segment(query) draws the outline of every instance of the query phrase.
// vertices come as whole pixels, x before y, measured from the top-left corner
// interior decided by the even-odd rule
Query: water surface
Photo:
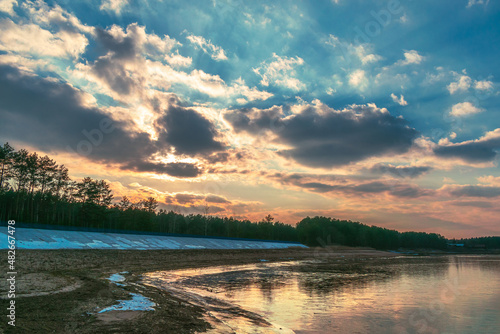
[[[221,321],[212,332],[219,333],[335,333],[500,333],[500,256],[473,256],[411,257],[356,261],[351,260],[333,261],[300,261],[237,266],[225,266],[202,269],[151,273],[146,276],[150,283],[186,292],[185,297],[196,301],[210,310],[213,317]],[[234,305],[250,313],[235,311]],[[269,325],[260,320],[255,315],[262,317]]]

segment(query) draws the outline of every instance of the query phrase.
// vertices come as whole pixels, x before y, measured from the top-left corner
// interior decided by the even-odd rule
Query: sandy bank
[[[319,260],[335,261],[339,264],[344,263],[349,267],[354,263],[372,258],[393,257],[399,255],[365,248],[331,247],[325,249],[234,250],[151,250],[143,251],[119,250],[18,250],[16,256],[16,264],[18,275],[16,306],[17,306],[16,332],[61,333],[185,333],[201,332],[211,327],[204,319],[205,309],[165,291],[141,284],[141,275],[146,272],[227,265],[232,265],[278,261]],[[116,304],[118,300],[130,299],[130,293],[138,293],[150,299],[156,304],[155,311],[112,311],[112,313],[97,313],[102,309]],[[119,272],[126,272],[127,286],[120,286],[106,279],[111,275]],[[1,295],[5,296],[7,287],[2,278]],[[1,323],[0,328],[6,332],[10,330],[5,323]],[[2,300],[2,305],[8,301]]]

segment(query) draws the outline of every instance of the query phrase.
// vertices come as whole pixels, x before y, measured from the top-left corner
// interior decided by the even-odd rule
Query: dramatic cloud
[[[459,117],[466,116],[482,112],[484,109],[479,108],[475,106],[470,102],[462,102],[464,103],[459,103],[454,105],[449,115]]]
[[[3,119],[9,121],[1,123],[1,132],[6,133],[20,141],[32,143],[41,148],[55,147],[65,150],[69,147],[75,150],[81,149],[84,154],[100,159],[119,160],[138,152],[152,153],[150,142],[141,132],[133,135],[124,132],[125,124],[114,121],[102,124],[103,120],[109,120],[108,116],[96,108],[85,106],[85,95],[81,92],[69,85],[49,78],[45,79],[25,74],[14,68],[7,66],[0,66],[0,111]],[[92,140],[96,141],[96,145],[90,145]],[[84,140],[87,144],[82,144]]]
[[[452,237],[500,231],[494,224],[499,212],[495,187],[500,187],[498,168],[500,145],[498,80],[500,69],[493,66],[499,54],[491,42],[496,40],[497,4],[483,0],[468,0],[457,6],[450,0],[431,5],[412,0],[391,11],[391,18],[379,16],[384,10],[377,1],[363,1],[364,19],[360,16],[359,1],[288,1],[287,5],[234,1],[162,1],[98,0],[92,1],[0,0],[0,140],[47,155],[71,167],[72,178],[87,175],[116,184],[116,196],[127,196],[165,198],[163,209],[183,208],[185,213],[202,213],[210,204],[210,213],[260,220],[268,213],[291,224],[306,214],[320,212],[392,227],[413,228],[437,229]],[[446,31],[448,38],[444,43],[438,31]],[[469,184],[471,179],[478,179],[479,185]]]
[[[459,143],[448,143],[441,144],[434,148],[434,153],[438,156],[448,158],[460,158],[466,161],[474,163],[486,162],[493,161],[497,156],[497,151],[500,150],[500,129],[496,129],[496,130],[489,132],[484,136],[477,140],[472,140]]]
[[[171,90],[173,86],[189,95],[203,93],[209,97],[234,100],[241,99],[243,103],[256,100],[265,100],[272,96],[272,93],[261,91],[254,87],[248,87],[243,79],[237,78],[230,86],[218,75],[213,75],[199,69],[192,69],[189,73],[179,69],[192,65],[193,58],[180,55],[178,49],[181,45],[178,41],[166,35],[162,37],[151,33],[146,33],[146,28],[133,23],[124,28],[117,26],[113,26],[107,29],[96,29],[95,39],[98,44],[94,51],[98,54],[97,58],[92,62],[76,64],[74,75],[97,84],[99,88],[99,93],[108,95],[117,101],[129,104],[141,104],[151,108],[151,101],[155,96]]]
[[[426,166],[402,166],[380,165],[381,164],[371,167],[370,171],[374,173],[387,174],[400,178],[416,178],[432,170],[432,167]]]
[[[248,210],[255,209],[263,205],[259,202],[244,202],[236,200],[230,200],[222,196],[213,194],[204,194],[188,192],[181,192],[177,193],[170,193],[164,194],[164,199],[163,201],[168,209],[185,214],[220,214],[233,216],[239,213],[248,212]]]
[[[420,188],[414,185],[397,182],[379,181],[362,182],[343,176],[334,176],[295,174],[277,174],[268,176],[273,179],[278,180],[281,184],[285,184],[301,188],[311,192],[322,194],[327,194],[331,196],[337,196],[341,194],[349,196],[354,196],[376,194],[388,194],[395,197],[402,198],[416,198],[431,195],[433,191]]]
[[[55,149],[71,152],[93,160],[120,164],[122,169],[151,172],[179,177],[195,177],[201,174],[201,170],[197,165],[189,163],[163,163],[150,160],[153,155],[170,149],[170,144],[174,146],[183,134],[174,131],[171,144],[161,141],[153,141],[148,134],[141,132],[131,133],[125,130],[128,124],[114,120],[97,108],[85,106],[85,95],[70,85],[51,79],[44,79],[31,75],[24,74],[14,68],[7,66],[0,66],[0,116],[5,122],[0,122],[0,133],[14,139],[34,145],[41,149]],[[202,145],[201,151],[220,148],[219,144],[202,135],[211,136],[213,129],[206,120],[194,115],[194,111],[188,110],[185,115],[194,122],[199,121],[195,128],[207,142]],[[196,140],[192,140],[184,145],[180,144],[180,149],[189,152],[196,151]],[[178,126],[182,126],[182,115],[180,122],[175,114],[172,121]],[[202,127],[206,125],[210,128],[205,131]],[[183,110],[175,109],[174,114]]]
[[[147,67],[146,59],[163,59],[179,42],[165,35],[163,38],[153,34],[147,34],[144,27],[134,24],[130,24],[125,30],[115,25],[108,30],[100,29],[96,29],[95,38],[101,48],[100,51],[104,54],[99,57],[92,63],[86,65],[78,64],[77,69],[83,73],[88,73],[87,78],[91,80],[93,78],[113,92],[117,93],[116,97],[118,100],[123,99],[127,96],[135,94],[142,94],[142,92],[150,83],[150,79],[146,77],[147,72],[144,71]]]
[[[208,195],[206,198],[206,201],[210,203],[232,203],[229,201],[225,198],[221,196],[212,195]]]
[[[217,136],[217,131],[212,123],[200,114],[194,110],[175,106],[171,106],[167,111],[166,114],[157,121],[157,126],[162,129],[160,131],[159,141],[163,141],[173,146],[175,149],[176,154],[194,155],[201,154],[203,155],[222,150],[224,146],[214,138]]]
[[[281,156],[290,157],[304,166],[329,168],[335,166],[340,166],[359,161],[375,156],[400,154],[408,151],[417,135],[417,131],[409,127],[405,119],[393,117],[386,109],[377,108],[373,103],[368,105],[355,105],[341,111],[334,110],[325,106],[315,107],[306,107],[299,113],[284,117],[282,109],[277,107],[266,110],[250,110],[244,109],[230,111],[225,117],[232,125],[236,131],[244,131],[255,134],[262,130],[275,128],[278,142],[293,147],[278,152]]]
[[[193,202],[197,200],[204,199],[204,196],[200,195],[185,193],[178,193],[175,195],[175,199],[176,199],[178,203],[183,204],[189,203]]]
[[[140,161],[132,162],[122,167],[122,169],[128,169],[140,172],[150,172],[158,174],[166,174],[174,177],[183,178],[189,178],[196,177],[202,174],[202,169],[195,164],[191,163],[183,163],[179,162],[169,163],[154,162]]]

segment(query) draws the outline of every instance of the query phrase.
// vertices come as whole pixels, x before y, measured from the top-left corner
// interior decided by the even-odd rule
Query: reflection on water
[[[212,268],[207,269],[152,273],[147,275],[151,283],[165,287],[177,287],[209,300],[217,300],[261,316],[270,323],[279,324],[273,327],[262,321],[248,321],[249,315],[237,311],[224,318],[225,325],[216,328],[213,333],[231,332],[227,327],[238,333],[251,333],[284,332],[289,329],[296,333],[493,333],[500,333],[500,256],[456,256],[378,259],[366,261],[324,262],[295,262]]]

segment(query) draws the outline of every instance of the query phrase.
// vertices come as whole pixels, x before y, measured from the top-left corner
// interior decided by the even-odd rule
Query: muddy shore
[[[375,259],[385,259],[399,255],[393,253],[377,251],[364,248],[331,247],[324,249],[238,250],[183,250],[179,251],[165,250],[154,251],[108,250],[18,250],[16,256],[17,279],[16,284],[16,328],[9,327],[5,318],[0,325],[0,332],[11,333],[186,333],[204,332],[211,327],[205,320],[205,309],[164,290],[141,284],[141,275],[148,272],[227,265],[232,265],[282,261],[314,260],[331,261],[341,270],[348,272],[359,271],[361,267]],[[155,303],[155,311],[113,311],[102,313],[97,313],[106,307],[117,304],[117,300],[130,299],[130,293],[139,293]],[[111,275],[120,272],[126,272],[127,286],[119,286],[106,279]],[[7,306],[7,285],[3,276],[0,287],[2,310]]]

